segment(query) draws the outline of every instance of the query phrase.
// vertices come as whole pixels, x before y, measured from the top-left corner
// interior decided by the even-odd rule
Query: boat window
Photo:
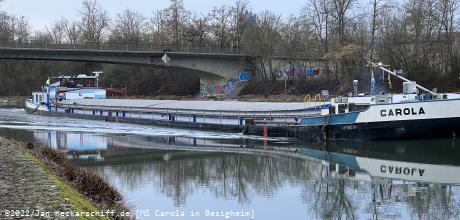
[[[369,108],[369,105],[352,105],[351,107],[350,105],[349,111],[360,111],[365,110]]]
[[[347,107],[346,105],[342,104],[343,105],[338,105],[338,113],[345,113],[345,111]]]
[[[335,106],[331,105],[330,107],[329,105],[329,114],[335,114]]]

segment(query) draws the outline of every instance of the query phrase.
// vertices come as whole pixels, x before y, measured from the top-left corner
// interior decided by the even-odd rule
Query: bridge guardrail
[[[215,46],[192,47],[190,46],[176,46],[168,44],[143,43],[117,42],[93,42],[77,43],[66,41],[54,42],[39,40],[20,41],[4,40],[0,40],[0,47],[6,48],[43,49],[64,49],[87,50],[105,50],[128,51],[162,52],[166,51],[173,52],[196,53],[227,54],[241,54],[259,56],[267,53],[263,49],[257,50],[247,50],[236,48],[223,48]],[[284,48],[279,48],[272,52],[274,57],[299,58],[321,59],[322,55],[317,53],[303,51],[305,50],[288,51]]]

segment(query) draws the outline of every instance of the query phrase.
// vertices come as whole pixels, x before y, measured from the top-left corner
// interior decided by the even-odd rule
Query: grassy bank
[[[32,161],[44,171],[53,182],[59,189],[59,193],[61,197],[62,197],[67,201],[69,205],[71,210],[75,212],[97,212],[98,210],[95,205],[93,205],[91,201],[86,197],[73,188],[69,183],[55,175],[42,161],[28,152],[28,158]],[[90,217],[82,216],[77,219],[108,219],[110,218],[98,217]]]
[[[73,165],[63,154],[52,149],[34,146],[17,141],[0,138],[0,142],[7,143],[6,145],[12,146],[23,155],[25,159],[31,162],[45,176],[40,179],[47,179],[57,190],[56,205],[48,206],[48,209],[52,208],[54,210],[45,210],[53,212],[58,210],[62,207],[75,213],[96,213],[102,210],[115,210],[115,215],[108,217],[99,217],[83,215],[74,218],[77,219],[128,219],[115,216],[117,213],[126,213],[129,209],[124,205],[122,195],[113,187],[97,175]],[[19,166],[14,169],[21,169]],[[18,208],[16,207],[8,207],[11,208]],[[35,184],[33,187],[37,187]]]

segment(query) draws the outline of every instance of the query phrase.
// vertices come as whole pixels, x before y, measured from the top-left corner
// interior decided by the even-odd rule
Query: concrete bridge
[[[161,51],[133,51],[125,50],[91,49],[61,48],[57,49],[51,48],[32,48],[0,47],[0,59],[33,60],[77,61],[82,62],[92,62],[135,65],[144,65],[162,69],[168,69],[172,72],[179,69],[184,70],[193,75],[200,77],[200,81],[202,93],[210,93],[222,95],[228,95],[228,92],[234,90],[239,77],[239,73],[244,70],[257,71],[261,71],[259,63],[263,62],[263,57],[241,54],[207,53],[181,52],[167,52],[170,59],[170,63],[165,63],[162,59],[166,52]],[[323,59],[318,58],[313,58],[305,57],[303,58],[295,58],[296,62],[303,63],[304,66],[319,66]],[[292,62],[291,58],[284,56],[272,57],[273,66],[289,66]],[[230,85],[227,84],[231,81]]]
[[[230,54],[189,53],[177,52],[167,52],[170,59],[170,63],[165,63],[162,59],[164,52],[130,51],[96,50],[70,49],[48,49],[26,48],[0,48],[0,59],[37,60],[74,61],[107,63],[154,66],[156,68],[170,69],[179,68],[184,68],[192,74],[200,76],[200,78],[215,79],[222,78],[226,79],[237,78],[240,71],[251,68],[257,58],[246,55]]]

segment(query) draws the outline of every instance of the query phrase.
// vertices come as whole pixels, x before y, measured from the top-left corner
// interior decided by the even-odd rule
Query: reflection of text
[[[244,218],[255,219],[255,210],[199,210],[201,211],[193,210],[188,211],[182,210],[170,210],[166,211],[164,210],[156,209],[153,214],[147,211],[148,210],[143,210],[143,216],[137,216],[140,217],[149,217],[145,214],[152,214],[156,217],[221,217],[226,219],[235,218]]]

